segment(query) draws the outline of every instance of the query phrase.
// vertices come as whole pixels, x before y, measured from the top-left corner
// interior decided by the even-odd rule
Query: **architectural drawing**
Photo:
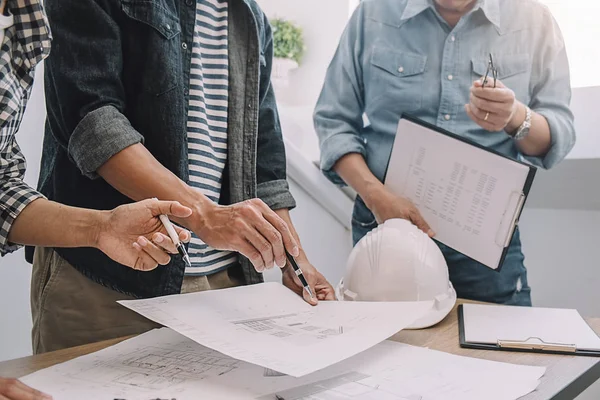
[[[321,341],[343,334],[345,330],[343,326],[333,324],[327,327],[322,323],[316,324],[310,322],[313,316],[313,312],[280,315],[236,321],[232,321],[233,324],[250,332],[267,334],[274,337],[290,341],[297,345],[303,346],[312,345]],[[346,329],[346,332],[350,330]]]
[[[77,373],[71,375],[72,378],[105,384],[114,384],[137,387],[142,387],[149,390],[165,389],[191,380],[196,381],[213,377],[221,376],[233,371],[239,366],[240,362],[210,350],[199,352],[189,352],[153,347],[147,347],[128,354],[124,354]]]

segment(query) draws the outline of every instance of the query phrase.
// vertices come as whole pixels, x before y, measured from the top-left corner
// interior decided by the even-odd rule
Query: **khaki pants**
[[[34,354],[38,354],[105,340],[142,333],[161,326],[120,305],[116,301],[134,299],[131,297],[114,291],[92,281],[78,271],[51,249],[37,247],[35,252],[31,286],[31,305],[33,322],[32,341]],[[187,293],[243,285],[243,278],[239,268],[231,268],[209,276],[184,278],[181,293]]]

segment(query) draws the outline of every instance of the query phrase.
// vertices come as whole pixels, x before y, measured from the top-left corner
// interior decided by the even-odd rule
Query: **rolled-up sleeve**
[[[353,153],[366,154],[365,146],[359,135],[363,126],[364,98],[361,57],[363,49],[362,31],[363,23],[363,7],[359,6],[349,22],[343,34],[333,59],[327,71],[325,80],[314,114],[314,126],[319,139],[321,155],[321,170],[333,183],[344,185],[343,180],[335,173],[333,169],[338,160],[348,154]]]
[[[125,103],[125,92],[122,81],[123,60],[121,52],[114,49],[121,49],[122,33],[117,22],[121,12],[118,1],[110,0],[55,0],[46,2],[46,9],[56,44],[45,66],[45,79],[50,129],[58,140],[68,151],[70,157],[84,175],[92,179],[98,178],[96,171],[113,156],[128,147],[144,141],[142,135],[134,129],[124,115]]]
[[[573,114],[570,109],[571,91],[569,65],[564,41],[560,30],[552,16],[548,10],[545,17],[544,32],[548,32],[544,36],[542,45],[537,47],[540,52],[536,61],[536,73],[530,106],[532,110],[546,118],[550,128],[551,140],[551,147],[545,155],[538,157],[522,156],[533,165],[547,169],[553,167],[565,158],[575,145],[576,137]]]
[[[0,148],[0,255],[4,256],[9,253],[17,250],[20,246],[10,243],[8,239],[11,228],[14,222],[21,212],[33,201],[43,197],[42,195],[27,185],[23,180],[26,169],[26,164],[25,159],[20,149],[13,136],[11,140]]]
[[[132,126],[127,118],[112,105],[102,107],[87,114],[76,127],[70,138],[68,146],[69,154],[83,174],[92,179],[97,177],[97,170],[112,157],[124,149],[132,145],[143,142],[143,137]]]

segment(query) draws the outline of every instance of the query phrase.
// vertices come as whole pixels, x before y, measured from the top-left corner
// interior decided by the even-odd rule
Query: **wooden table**
[[[547,370],[538,389],[534,392],[522,398],[522,400],[572,400],[592,384],[600,378],[600,358],[523,353],[464,349],[459,347],[457,313],[455,308],[444,321],[432,328],[426,330],[412,331],[403,331],[391,338],[400,342],[446,352],[458,355],[496,361],[535,366],[546,366]],[[112,340],[49,353],[0,363],[0,376],[17,378],[71,359],[100,350],[123,341],[128,338],[121,338]],[[600,332],[600,318],[586,319],[590,325],[596,332]]]

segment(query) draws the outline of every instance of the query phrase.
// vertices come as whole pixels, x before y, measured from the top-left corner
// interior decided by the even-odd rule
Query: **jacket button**
[[[186,0],[186,3],[184,3],[188,6],[191,6],[195,3],[194,2],[193,0]]]
[[[187,50],[188,46],[187,43],[183,42],[182,44],[182,48],[185,50]]]

